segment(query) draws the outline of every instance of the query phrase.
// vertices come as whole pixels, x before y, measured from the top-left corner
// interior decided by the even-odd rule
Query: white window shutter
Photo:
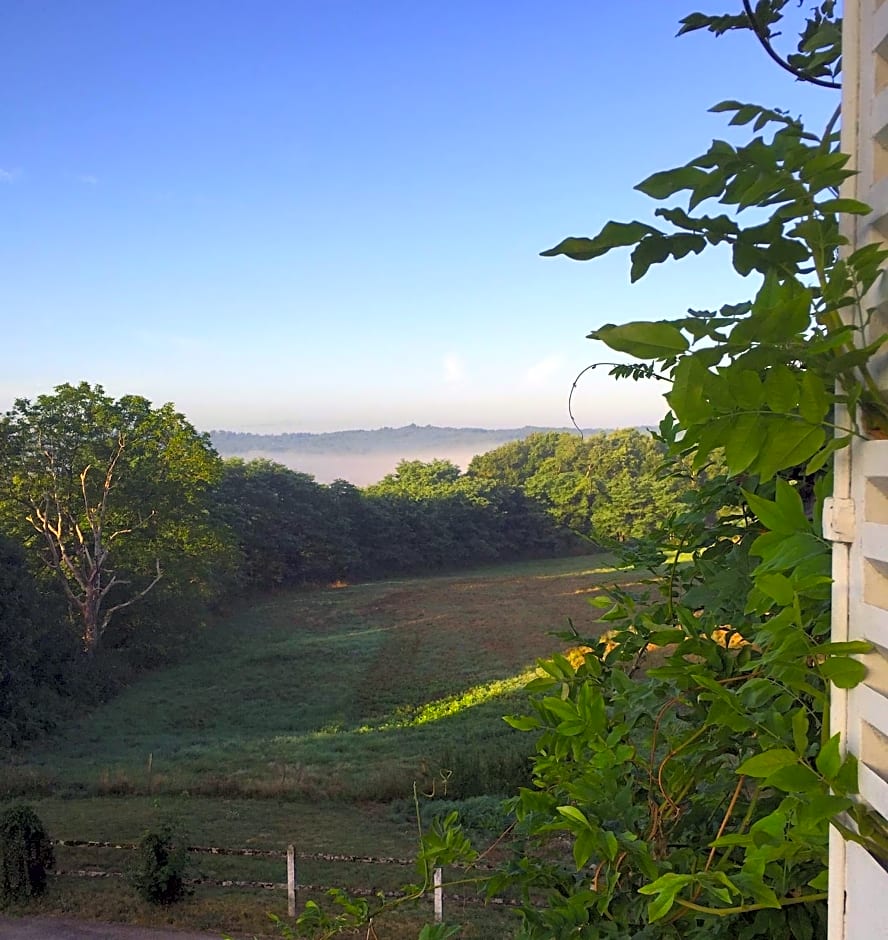
[[[860,798],[888,819],[888,441],[857,441],[837,455],[834,496],[825,511],[824,533],[833,540],[833,640],[867,639],[875,649],[864,657],[868,670],[865,682],[850,691],[832,690],[831,729],[842,733],[846,747],[859,757]],[[845,184],[843,195],[871,204],[874,210],[869,216],[848,218],[843,225],[852,249],[888,239],[888,0],[848,0],[844,6],[844,65],[842,111],[842,150],[852,155],[852,167],[859,172]],[[866,940],[888,937],[888,871],[865,849],[831,831],[829,940]],[[878,285],[867,305],[879,307],[870,339],[887,331],[888,299],[884,285]],[[874,368],[881,384],[888,386],[888,355],[880,353]]]

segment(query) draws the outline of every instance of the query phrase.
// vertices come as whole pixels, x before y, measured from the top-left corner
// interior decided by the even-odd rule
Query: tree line
[[[214,613],[237,597],[285,588],[453,569],[484,563],[585,552],[605,542],[640,537],[660,514],[671,512],[687,482],[661,473],[662,450],[649,433],[624,431],[585,438],[557,432],[535,434],[476,458],[465,473],[448,460],[404,461],[379,483],[361,490],[343,479],[324,486],[308,475],[266,460],[222,460],[203,436],[170,404],[157,407],[138,395],[112,399],[99,385],[58,386],[52,394],[17,401],[0,423],[0,740],[12,744],[50,724],[71,697],[81,701],[109,696],[138,670],[157,666],[197,640]]]

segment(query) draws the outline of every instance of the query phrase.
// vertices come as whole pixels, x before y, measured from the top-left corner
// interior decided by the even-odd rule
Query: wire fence
[[[289,845],[286,850],[208,846],[186,846],[187,853],[196,855],[235,856],[281,860],[286,862],[286,881],[250,880],[200,877],[187,879],[186,883],[193,887],[206,886],[277,891],[287,890],[288,912],[291,917],[296,914],[296,902],[300,891],[307,893],[322,893],[332,890],[333,886],[300,882],[297,877],[297,862],[351,863],[364,865],[409,866],[416,864],[417,859],[391,856],[374,856],[319,852],[297,852],[294,845]],[[108,849],[134,852],[138,847],[138,843],[72,839],[55,839],[53,846],[84,849]],[[112,879],[125,877],[125,871],[103,868],[55,868],[53,875],[79,878]],[[432,892],[435,921],[443,920],[444,890],[443,872],[440,867],[433,870],[433,888]],[[502,906],[514,906],[517,902],[504,898],[482,898],[477,896],[448,893],[446,899],[463,904],[488,904]],[[382,897],[388,899],[401,896],[402,892],[363,886],[349,886],[348,893],[357,897]],[[479,863],[471,866],[472,870],[491,871],[495,866]],[[464,870],[465,866],[452,866]]]

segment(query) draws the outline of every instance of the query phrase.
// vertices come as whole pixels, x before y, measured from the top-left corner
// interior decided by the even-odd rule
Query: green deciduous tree
[[[697,483],[697,476],[680,461],[666,467],[667,448],[648,432],[637,428],[586,436],[555,432],[537,433],[474,458],[469,466],[468,475],[480,479],[493,479],[520,486],[527,495],[544,506],[556,521],[594,542],[622,542],[648,536],[678,506],[682,494]]]
[[[222,476],[214,495],[218,518],[231,529],[242,556],[237,579],[242,586],[265,589],[302,584],[328,582],[345,576],[357,552],[351,538],[348,515],[337,504],[330,488],[318,484],[312,477],[267,460],[244,461],[232,459],[225,462]]]
[[[427,463],[420,461],[402,461],[394,472],[367,490],[367,495],[376,506],[382,508],[396,528],[388,537],[390,544],[419,562],[419,566],[444,567],[500,559],[544,556],[568,551],[580,544],[567,529],[547,518],[544,506],[521,489],[499,478],[495,470],[486,476],[463,472],[451,461],[438,459]]]
[[[129,395],[114,401],[99,385],[59,385],[52,395],[40,395],[34,402],[20,398],[0,422],[0,513],[10,532],[14,532],[37,553],[63,590],[78,625],[85,650],[94,653],[114,615],[147,596],[164,577],[166,560],[177,562],[190,555],[209,525],[203,496],[220,472],[220,462],[207,441],[170,404],[154,409],[146,399]]]

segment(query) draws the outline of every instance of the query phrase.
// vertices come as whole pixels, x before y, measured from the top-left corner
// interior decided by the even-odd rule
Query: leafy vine
[[[828,731],[829,684],[848,689],[863,679],[865,642],[830,642],[830,548],[820,528],[823,499],[831,492],[830,458],[855,437],[884,437],[888,428],[888,404],[868,365],[886,337],[868,337],[873,312],[865,303],[888,255],[875,244],[849,252],[839,226],[840,214],[866,214],[870,208],[838,192],[852,171],[838,149],[837,112],[819,135],[783,111],[729,100],[713,107],[737,126],[751,125],[756,136],[740,147],[720,140],[684,166],[654,174],[636,188],[660,202],[687,197],[654,213],[660,224],[608,222],[594,238],[568,238],[543,255],[589,260],[628,246],[633,282],[660,263],[727,244],[735,271],[760,281],[751,300],[674,319],[603,326],[589,336],[639,361],[611,369],[616,377],[660,377],[672,383],[659,435],[669,448],[676,473],[687,460],[702,482],[665,526],[657,546],[663,570],[638,590],[610,591],[603,618],[615,627],[577,669],[561,656],[544,665],[548,676],[535,682],[534,715],[509,718],[515,727],[540,734],[533,789],[522,791],[515,803],[519,819],[537,841],[531,864],[518,860],[493,883],[524,885],[524,937],[811,937],[825,935],[826,864],[829,823],[882,859],[888,858],[885,823],[855,801],[857,762]],[[735,16],[687,16],[681,31],[749,28],[781,66],[815,84],[836,88],[841,27],[831,2],[814,7],[803,27],[797,53],[781,60],[771,42],[786,2],[770,0]],[[567,833],[573,864],[545,849]],[[734,208],[733,215],[696,212],[701,205]]]

